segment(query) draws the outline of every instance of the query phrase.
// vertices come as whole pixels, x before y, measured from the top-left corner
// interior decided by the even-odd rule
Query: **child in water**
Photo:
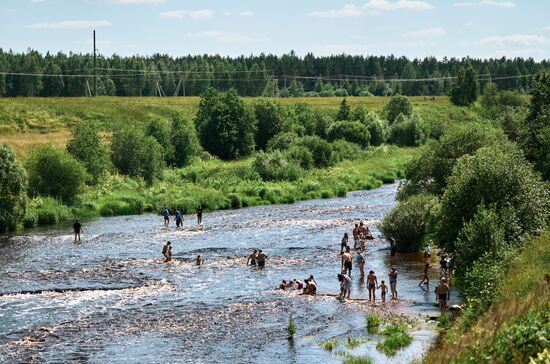
[[[378,288],[381,289],[381,296],[382,302],[385,302],[385,300],[387,289],[387,285],[386,285],[384,280],[382,280],[381,283]]]

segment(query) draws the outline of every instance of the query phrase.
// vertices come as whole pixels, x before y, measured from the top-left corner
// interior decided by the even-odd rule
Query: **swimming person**
[[[351,288],[351,279],[348,275],[344,274],[338,274],[337,277],[340,283],[341,288],[340,295],[340,299],[350,298]]]
[[[164,226],[167,227],[169,226],[169,215],[170,215],[169,211],[165,206],[161,214],[162,214],[164,221]]]
[[[262,268],[265,267],[265,264],[267,256],[262,250],[259,250],[258,254],[257,255],[257,259],[258,267]]]
[[[305,280],[305,283],[306,285],[303,291],[304,294],[312,295],[316,295],[317,285],[315,281],[315,280],[309,278]]]
[[[304,282],[301,281],[295,278],[294,277],[293,281],[296,286],[296,288],[300,290],[303,289],[304,285]]]
[[[199,266],[203,265],[204,264],[204,260],[199,254],[195,260],[196,265]]]
[[[164,262],[168,262],[171,261],[172,253],[172,248],[171,243],[170,241],[166,241],[168,242],[163,246],[162,253],[163,254],[165,258]]]
[[[287,282],[286,280],[282,280],[278,288],[280,290],[285,290],[287,287]]]
[[[367,282],[369,293],[369,300],[370,302],[372,298],[373,303],[375,300],[375,294],[376,288],[378,284],[377,277],[374,271],[375,270],[370,270],[369,274],[367,277]]]
[[[345,249],[348,245],[349,239],[348,233],[344,233],[344,235],[341,241],[341,253],[343,253]]]
[[[256,249],[254,249],[252,253],[248,256],[247,265],[256,266],[257,264],[257,256],[258,254]]]
[[[429,268],[431,267],[429,263],[425,263],[423,275],[422,281],[419,284],[420,287],[424,281],[426,285],[429,285]]]
[[[390,287],[392,294],[392,299],[397,299],[397,291],[396,287],[397,279],[397,270],[396,266],[392,266],[390,272],[388,273],[389,279]]]
[[[350,248],[346,247],[345,251],[342,255],[341,262],[342,273],[347,273],[348,276],[351,277],[352,267],[352,262],[353,258],[350,252]]]
[[[313,275],[310,275],[309,280],[314,282],[317,287],[317,283]]]
[[[382,280],[380,286],[377,288],[381,289],[381,296],[382,302],[385,302],[385,299],[387,291],[387,285],[386,285],[384,280]]]
[[[202,205],[199,205],[196,210],[197,218],[197,224],[200,225],[202,224],[202,218],[203,210]]]
[[[183,225],[183,221],[181,213],[179,210],[176,210],[174,214],[175,214],[176,229],[178,229]]]
[[[364,271],[365,259],[361,251],[357,249],[357,253],[355,257],[355,261],[360,271],[360,277],[364,277]]]
[[[446,278],[442,277],[440,281],[440,282],[436,288],[436,292],[437,298],[439,302],[439,306],[441,314],[443,314],[446,308],[447,304],[447,302],[450,298],[450,288],[446,282]]]
[[[78,219],[77,218],[74,222],[73,226],[74,234],[75,237],[74,240],[76,242],[78,237],[78,241],[81,241],[80,237],[81,229],[81,225]]]

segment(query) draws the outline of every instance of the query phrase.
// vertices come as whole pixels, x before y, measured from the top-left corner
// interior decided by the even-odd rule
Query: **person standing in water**
[[[382,302],[385,302],[385,299],[387,291],[387,287],[384,280],[382,280],[380,286],[377,288],[381,289],[381,298]]]
[[[360,271],[360,277],[364,277],[365,273],[364,272],[365,259],[361,251],[357,249],[357,253],[355,257],[355,261]]]
[[[162,209],[162,214],[164,222],[164,226],[167,227],[169,226],[169,215],[170,215],[169,211],[165,206],[163,210]]]
[[[76,242],[78,238],[78,241],[81,241],[80,237],[81,229],[81,225],[78,219],[77,218],[74,222],[73,226],[74,234],[74,241]]]
[[[446,282],[446,278],[442,277],[440,281],[440,282],[436,288],[436,292],[437,298],[439,302],[439,306],[441,314],[443,314],[447,306],[447,302],[449,301],[450,297],[450,288]]]
[[[348,233],[344,233],[344,235],[341,241],[341,253],[343,253],[345,249],[348,245],[349,239]]]
[[[163,254],[165,258],[164,262],[169,262],[171,261],[172,253],[172,248],[171,243],[172,242],[168,241],[167,242],[163,247],[162,254]]]
[[[369,274],[367,277],[367,282],[369,293],[369,301],[371,301],[371,299],[374,303],[376,298],[375,295],[376,288],[378,284],[378,283],[376,274],[375,274],[374,270],[370,270]]]
[[[199,254],[195,260],[196,265],[199,266],[203,265],[204,264],[204,260]]]
[[[390,250],[391,262],[394,266],[396,263],[396,256],[397,246],[394,238],[393,237],[389,237],[390,246]]]
[[[175,210],[174,216],[175,214],[176,230],[177,230],[183,225],[183,221],[181,213],[179,210]]]
[[[248,256],[247,265],[256,266],[257,264],[257,256],[258,254],[256,249],[254,249],[252,253]]]
[[[355,227],[354,227],[352,232],[354,241],[354,249],[356,249],[358,248],[359,236],[359,225],[357,224],[355,224]]]
[[[390,272],[388,273],[390,286],[391,291],[392,295],[392,299],[397,299],[397,291],[396,287],[397,279],[397,271],[396,266],[392,266]]]
[[[425,263],[424,268],[423,277],[419,285],[420,287],[424,281],[426,285],[429,285],[429,268],[431,267],[429,263]]]
[[[202,224],[202,220],[203,210],[202,205],[199,205],[196,210],[197,218],[197,224],[200,225]]]
[[[352,262],[353,258],[350,252],[350,247],[346,247],[345,251],[342,255],[341,261],[341,265],[342,273],[346,274],[350,277],[351,277],[352,267]]]
[[[261,250],[260,249],[257,255],[257,259],[258,267],[261,268],[265,267],[265,263],[267,258],[267,255]]]
[[[348,275],[344,274],[338,274],[337,276],[341,286],[340,296],[339,298],[341,299],[350,298],[351,288],[351,279]]]

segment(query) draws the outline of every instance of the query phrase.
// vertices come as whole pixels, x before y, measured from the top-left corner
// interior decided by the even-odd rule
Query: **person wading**
[[[448,284],[446,282],[446,278],[442,277],[440,281],[440,282],[436,288],[436,295],[439,302],[439,306],[441,314],[443,314],[447,306],[447,302],[449,301],[450,297],[450,288]]]
[[[353,258],[350,252],[350,248],[346,246],[346,250],[342,255],[342,259],[341,263],[342,273],[346,274],[350,277],[351,277],[352,267],[352,262]]]
[[[261,250],[259,250],[257,257],[257,259],[258,267],[261,268],[265,267],[266,259],[267,259],[267,255]]]
[[[164,262],[168,262],[171,261],[172,253],[172,248],[171,243],[170,241],[166,241],[168,242],[163,246],[162,253],[163,254],[165,258]]]
[[[78,238],[78,241],[81,241],[80,237],[81,229],[81,225],[79,221],[80,220],[75,220],[73,225],[74,235],[74,241],[76,242]]]
[[[196,210],[197,218],[197,224],[200,225],[202,224],[202,220],[203,210],[202,205],[199,205]]]
[[[169,215],[170,215],[169,211],[166,207],[162,210],[162,214],[164,222],[164,226],[167,227],[169,226]]]
[[[355,262],[358,267],[360,271],[360,277],[364,277],[365,273],[364,274],[365,259],[363,253],[359,250],[357,250],[357,253],[355,257]]]
[[[397,299],[397,291],[396,287],[397,279],[397,270],[396,266],[392,266],[390,271],[388,274],[390,286],[390,288],[392,295],[392,299],[395,300]]]

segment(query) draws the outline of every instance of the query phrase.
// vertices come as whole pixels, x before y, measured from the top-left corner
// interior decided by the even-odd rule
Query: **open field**
[[[24,157],[26,150],[34,145],[46,143],[63,146],[68,138],[70,129],[80,121],[91,120],[101,124],[103,129],[108,131],[130,122],[143,125],[154,116],[168,118],[172,113],[180,113],[192,119],[196,112],[200,98],[196,97],[99,97],[94,99],[88,98],[0,98],[0,141],[6,141],[15,149],[19,156]],[[436,97],[434,102],[421,97],[410,97],[416,110],[428,123],[452,121],[477,118],[475,108],[466,109],[452,106],[447,97]],[[339,97],[318,97],[316,98],[280,98],[275,101],[285,105],[304,103],[313,107],[336,111],[343,99]],[[348,97],[347,99],[351,106],[362,103],[370,110],[380,111],[390,97]],[[246,102],[253,102],[255,98],[246,98]]]

